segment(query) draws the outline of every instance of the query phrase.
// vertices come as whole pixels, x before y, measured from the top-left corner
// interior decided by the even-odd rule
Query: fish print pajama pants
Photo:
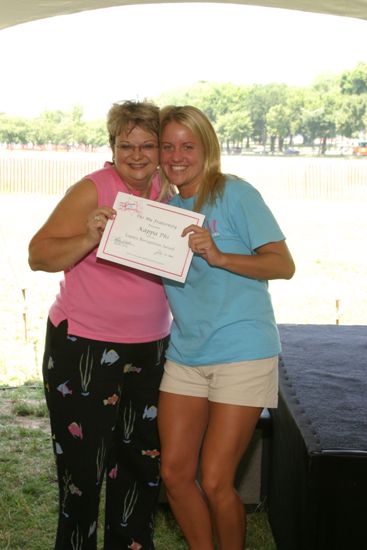
[[[157,403],[168,337],[154,342],[134,344],[118,344],[91,340],[67,334],[67,321],[63,321],[56,329],[48,320],[43,367],[46,400],[49,410],[53,445],[56,461],[59,489],[59,516],[55,550],[97,550],[97,536],[98,511],[102,480],[106,478],[105,533],[104,550],[153,550],[153,523],[159,497],[159,463],[160,457],[157,424]]]

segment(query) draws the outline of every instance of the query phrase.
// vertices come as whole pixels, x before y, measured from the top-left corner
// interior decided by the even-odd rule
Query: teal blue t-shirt
[[[173,316],[173,321],[170,342],[166,355],[167,358],[178,363],[193,366],[235,362],[270,357],[278,354],[280,350],[280,342],[267,281],[253,279],[216,267],[212,267],[200,256],[194,254],[185,284],[164,278],[164,283]],[[284,240],[285,238],[277,222],[258,191],[250,183],[228,177],[223,196],[217,199],[215,205],[204,205],[202,212],[205,216],[204,226],[209,229],[219,250],[228,253],[253,255],[255,249],[264,244]],[[178,195],[172,199],[171,204],[193,211],[195,197],[184,199]]]

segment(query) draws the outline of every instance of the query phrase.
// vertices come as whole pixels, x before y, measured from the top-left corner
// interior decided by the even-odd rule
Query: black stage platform
[[[283,349],[279,367],[279,408],[271,411],[272,425],[272,452],[268,501],[269,518],[278,550],[367,550],[367,326],[311,325],[279,325]]]

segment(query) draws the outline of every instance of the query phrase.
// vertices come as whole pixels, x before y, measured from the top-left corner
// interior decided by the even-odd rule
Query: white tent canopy
[[[35,20],[55,16],[70,14],[94,9],[125,5],[162,3],[176,3],[176,0],[131,0],[34,0],[0,0],[0,29]],[[367,0],[253,0],[238,0],[224,3],[239,4],[289,9],[364,19],[367,19]]]

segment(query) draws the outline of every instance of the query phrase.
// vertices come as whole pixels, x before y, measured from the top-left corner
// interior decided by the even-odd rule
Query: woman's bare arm
[[[213,240],[209,230],[192,225],[184,229],[183,236],[189,233],[189,245],[193,252],[201,255],[210,265],[223,268],[237,274],[256,279],[268,280],[277,279],[289,279],[294,275],[295,269],[295,265],[285,241],[274,242],[268,243],[256,249],[256,254],[252,255],[224,253],[219,250]]]
[[[65,270],[76,263],[98,245],[107,220],[114,215],[114,210],[109,207],[98,208],[98,200],[97,193],[94,183],[89,180],[81,180],[72,187],[58,204],[46,222],[32,238],[29,245],[29,264],[32,270],[40,270],[48,272],[55,272]],[[94,217],[99,216],[99,220]]]

